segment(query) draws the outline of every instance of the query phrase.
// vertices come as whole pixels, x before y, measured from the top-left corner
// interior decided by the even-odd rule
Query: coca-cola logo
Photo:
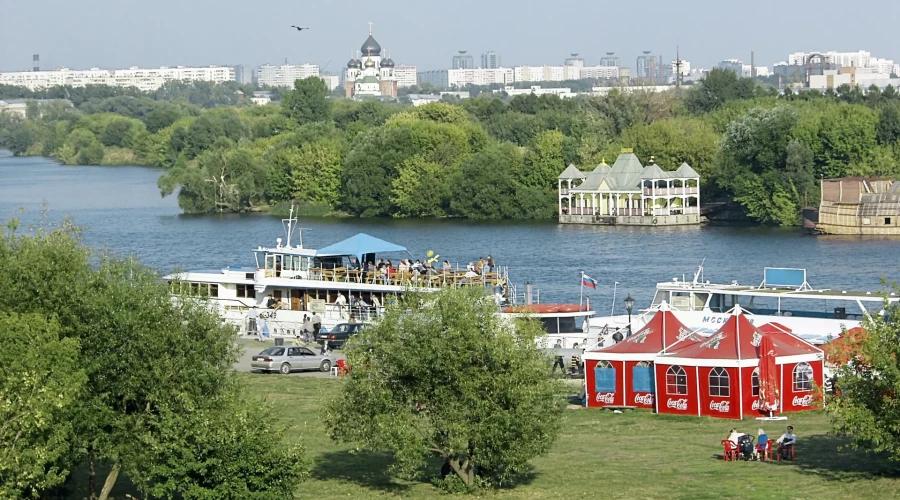
[[[730,406],[730,402],[727,400],[718,402],[715,401],[711,401],[709,407],[710,411],[715,411],[725,413],[729,412]]]
[[[668,399],[667,403],[667,407],[670,408],[682,411],[686,411],[687,409],[688,400],[683,398],[678,400]]]
[[[645,395],[636,394],[634,399],[634,403],[636,404],[649,405],[653,405],[654,398],[652,394],[643,394]]]
[[[759,404],[759,400],[754,400],[751,407],[753,411],[758,411],[760,406]]]
[[[792,406],[808,407],[811,406],[813,398],[811,394],[801,397],[795,396],[792,401]]]
[[[751,340],[751,344],[755,347],[759,347],[760,343],[761,345],[762,335],[758,332],[754,332]]]
[[[614,393],[598,393],[596,396],[596,402],[601,403],[610,404],[614,403]]]

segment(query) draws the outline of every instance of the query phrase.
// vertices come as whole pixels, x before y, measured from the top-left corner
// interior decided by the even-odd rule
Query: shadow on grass
[[[779,464],[776,451],[773,446],[773,459],[767,463],[774,466],[793,466],[798,468],[802,473],[817,476],[829,481],[849,482],[884,477],[888,478],[900,476],[900,466],[890,461],[887,455],[880,453],[870,453],[850,447],[851,438],[829,435],[814,435],[800,439],[795,450],[795,461],[784,460]]]
[[[312,474],[314,478],[325,481],[334,480],[354,483],[364,487],[376,490],[395,493],[404,493],[412,484],[397,483],[389,471],[393,458],[390,454],[366,451],[353,452],[346,450],[324,453],[316,457]]]

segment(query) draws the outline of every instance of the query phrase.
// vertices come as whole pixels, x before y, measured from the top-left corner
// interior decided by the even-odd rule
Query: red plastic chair
[[[788,449],[789,459],[794,462],[794,451],[795,445],[791,444],[792,445],[788,445]],[[779,450],[777,454],[778,456],[778,462],[780,463],[782,460],[782,454],[780,450]]]
[[[761,455],[763,461],[772,459],[772,442],[773,442],[770,438],[762,448],[761,445],[757,444],[757,453]]]
[[[343,375],[347,374],[349,370],[349,366],[346,363],[344,359],[338,359],[336,362],[336,366],[339,375]]]
[[[724,446],[723,461],[738,461],[739,457],[739,447],[730,440],[726,439],[721,441],[721,444]]]

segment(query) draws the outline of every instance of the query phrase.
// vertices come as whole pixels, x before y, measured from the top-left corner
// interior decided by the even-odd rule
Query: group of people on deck
[[[768,447],[770,439],[763,429],[758,429],[756,446],[754,447],[752,443],[753,439],[750,435],[738,432],[735,428],[731,428],[727,440],[731,442],[738,447],[742,456],[746,459],[759,461],[761,451],[763,454]],[[788,458],[793,447],[797,441],[793,426],[788,426],[785,433],[780,436],[776,441],[778,455],[784,458]]]
[[[395,266],[391,259],[379,259],[360,264],[358,257],[350,257],[348,266],[348,270],[357,270],[361,272],[362,280],[366,281],[373,277],[386,284],[397,273],[404,275],[411,273],[418,276],[430,274],[447,273],[455,271],[449,260],[444,259],[439,269],[437,265],[437,256],[425,258],[421,260],[417,259],[413,261],[408,258],[401,259]],[[476,261],[470,261],[466,267],[466,272],[472,272],[482,275],[496,270],[496,264],[490,253],[485,260],[482,256]]]

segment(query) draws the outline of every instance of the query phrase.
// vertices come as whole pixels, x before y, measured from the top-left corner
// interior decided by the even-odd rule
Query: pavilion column
[[[562,191],[562,180],[558,180],[558,214],[561,215],[563,214],[562,207],[563,194]]]
[[[583,193],[579,193],[579,214],[583,216],[584,208],[584,195]]]
[[[596,193],[591,193],[591,197],[592,213],[596,215],[597,209],[597,202]]]

